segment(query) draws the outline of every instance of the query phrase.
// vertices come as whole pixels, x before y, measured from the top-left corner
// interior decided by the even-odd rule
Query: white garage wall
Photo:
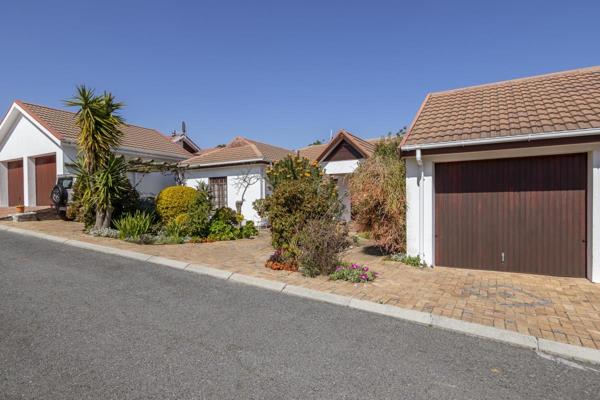
[[[260,223],[261,219],[253,208],[253,202],[258,199],[264,198],[265,192],[264,166],[255,166],[238,166],[190,170],[186,171],[185,182],[186,185],[195,188],[199,182],[208,183],[210,177],[227,177],[227,206],[235,210],[236,208],[236,201],[241,200],[243,188],[236,187],[236,182],[247,173],[258,178],[258,181],[249,187],[246,192],[243,206],[242,207],[242,214],[246,220],[250,220],[256,223]]]
[[[57,175],[63,172],[63,153],[59,141],[54,137],[48,135],[37,127],[33,122],[21,115],[12,126],[0,144],[0,161],[3,165],[0,175],[0,206],[8,206],[8,184],[5,169],[7,161],[19,160],[23,160],[24,190],[24,203],[28,206],[35,206],[36,202],[35,195],[35,165],[34,158],[40,156],[45,155],[56,154]]]
[[[414,256],[418,255],[429,265],[433,265],[434,261],[434,243],[433,220],[434,216],[433,209],[433,163],[429,160],[423,160],[423,178],[421,178],[420,168],[414,158],[408,158],[406,161],[406,194],[407,200],[406,223],[406,228],[407,254]],[[423,190],[423,208],[421,211],[420,196],[420,190]]]

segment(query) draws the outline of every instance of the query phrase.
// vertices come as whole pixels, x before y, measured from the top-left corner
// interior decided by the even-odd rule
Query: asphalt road
[[[600,367],[571,363],[538,355],[532,351],[337,306],[289,296],[160,266],[78,249],[0,231],[0,399],[312,399],[600,399]]]

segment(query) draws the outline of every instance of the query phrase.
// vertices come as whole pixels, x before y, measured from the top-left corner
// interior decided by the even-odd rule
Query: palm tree
[[[123,160],[117,162],[113,152],[121,142],[123,134],[119,128],[125,121],[118,113],[124,103],[117,102],[111,93],[105,92],[101,95],[96,95],[93,89],[80,84],[77,88],[77,93],[72,99],[65,101],[65,105],[78,108],[76,115],[76,124],[79,128],[78,143],[81,161],[80,174],[87,179],[87,184],[79,186],[86,192],[80,198],[85,199],[95,208],[96,216],[94,229],[110,227],[114,200],[119,198],[122,192],[122,177],[126,178]]]

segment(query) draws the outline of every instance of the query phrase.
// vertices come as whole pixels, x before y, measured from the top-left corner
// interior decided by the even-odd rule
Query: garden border
[[[387,316],[420,324],[452,331],[505,343],[515,346],[526,348],[567,358],[596,364],[600,364],[600,350],[562,343],[516,332],[444,317],[428,313],[362,300],[356,298],[328,293],[299,286],[289,285],[283,282],[259,278],[192,263],[188,263],[167,258],[64,238],[30,230],[22,229],[0,224],[0,230],[33,237],[79,248],[86,249],[166,266],[243,284],[249,285],[281,293],[305,298]]]

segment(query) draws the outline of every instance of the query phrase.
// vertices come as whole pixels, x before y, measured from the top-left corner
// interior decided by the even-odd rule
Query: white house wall
[[[586,152],[588,155],[588,278],[593,282],[600,282],[600,144],[573,144],[575,145],[547,146],[479,152],[444,154],[428,156],[423,155],[424,176],[423,185],[424,195],[421,203],[420,198],[420,171],[415,158],[411,157],[406,158],[406,180],[407,214],[406,218],[407,232],[407,253],[412,256],[421,255],[428,264],[435,264],[435,244],[434,231],[435,225],[434,216],[435,212],[434,193],[434,163],[445,162],[522,157]],[[420,226],[420,207],[423,207],[423,227]],[[424,243],[420,249],[420,240]],[[421,239],[421,230],[424,234]]]
[[[321,163],[322,166],[326,174],[330,175],[347,174],[352,173],[358,166],[361,160],[344,160],[342,161],[333,161],[325,162]]]
[[[155,196],[165,187],[172,186],[176,184],[173,174],[167,172],[167,173],[156,172],[148,173],[131,172],[127,174],[131,183],[142,197]]]
[[[45,155],[56,154],[57,175],[63,172],[63,164],[61,161],[63,158],[62,149],[57,139],[48,135],[37,127],[37,126],[24,116],[20,116],[13,124],[8,133],[2,139],[0,143],[0,162],[4,166],[0,172],[0,206],[8,206],[8,185],[6,172],[5,170],[7,161],[23,160],[23,164],[24,186],[23,184],[25,206],[33,206],[36,204],[35,193],[35,163],[34,158]]]
[[[228,167],[188,170],[185,174],[185,185],[192,187],[196,187],[200,181],[208,184],[210,177],[227,177],[227,206],[235,210],[237,201],[241,200],[243,188],[236,187],[236,183],[247,173],[258,178],[257,182],[248,187],[242,207],[242,214],[246,220],[250,220],[256,223],[260,223],[261,219],[253,208],[254,201],[265,197],[265,191],[264,166],[233,166]]]

